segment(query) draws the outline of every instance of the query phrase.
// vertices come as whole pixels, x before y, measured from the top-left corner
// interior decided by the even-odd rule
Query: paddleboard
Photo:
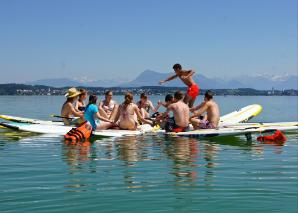
[[[220,118],[219,124],[226,123],[224,124],[241,123],[246,122],[253,118],[254,117],[260,114],[262,110],[262,106],[258,104],[252,104],[230,113],[222,116]]]
[[[0,118],[4,120],[15,122],[23,123],[36,124],[55,125],[63,125],[65,124],[61,121],[55,122],[57,121],[43,120],[28,118],[20,117],[8,115],[0,115]]]
[[[11,129],[30,132],[43,134],[64,135],[74,127],[68,126],[59,126],[43,124],[30,124],[26,123],[10,122],[0,122],[0,125],[5,127]],[[93,132],[93,135],[108,137],[117,137],[135,135],[141,135],[148,132],[151,132],[155,129],[148,124],[143,124],[145,125],[140,125],[137,130],[133,131],[129,130],[98,130]]]
[[[282,122],[278,123],[277,122],[273,123],[253,123],[251,124],[247,123],[246,125],[232,126],[223,126],[216,129],[202,129],[185,132],[173,133],[174,132],[166,133],[164,134],[175,136],[191,137],[198,138],[207,137],[224,136],[228,136],[243,135],[250,134],[271,132],[276,130],[287,131],[297,131],[298,129],[298,122]]]

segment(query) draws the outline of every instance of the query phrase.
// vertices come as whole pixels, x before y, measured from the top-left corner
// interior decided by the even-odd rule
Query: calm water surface
[[[134,137],[126,137],[114,139],[99,139],[81,144],[67,144],[59,137],[51,137],[44,135],[37,135],[0,129],[0,212],[192,212],[298,212],[298,186],[298,132],[287,134],[288,140],[284,146],[277,146],[257,143],[255,134],[252,142],[248,143],[244,137],[230,137],[207,139],[172,138],[150,135]],[[266,122],[281,121],[298,121],[298,102],[297,97],[229,97],[215,97],[220,104],[222,114],[235,110],[249,104],[258,103],[264,107],[262,114],[253,120]],[[0,114],[6,114],[44,119],[49,119],[49,115],[53,113],[59,114],[60,107],[65,97],[34,97],[0,96]],[[155,103],[163,97],[155,96],[151,98]],[[123,97],[115,97],[120,102]]]

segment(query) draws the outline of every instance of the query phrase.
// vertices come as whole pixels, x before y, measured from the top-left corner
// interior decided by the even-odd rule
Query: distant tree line
[[[64,95],[69,87],[56,88],[48,86],[40,85],[34,85],[36,86],[21,84],[0,84],[0,95],[60,95]],[[126,91],[131,91],[135,94],[139,94],[144,92],[150,95],[165,95],[169,93],[173,93],[178,90],[182,90],[184,91],[188,88],[184,87],[174,87],[152,86],[146,86],[142,87],[125,87],[127,88],[119,87],[112,87],[108,88],[100,87],[78,87],[81,88],[85,88],[91,93],[102,95],[108,90],[112,90],[115,95],[123,95]],[[240,88],[238,89],[210,89],[217,95],[224,96],[228,95],[237,96],[298,96],[298,90],[262,90],[257,90],[249,88]],[[201,89],[201,94],[205,93],[206,89]]]

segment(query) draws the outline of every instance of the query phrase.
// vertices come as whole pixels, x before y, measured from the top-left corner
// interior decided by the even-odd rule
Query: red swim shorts
[[[196,98],[199,94],[200,90],[199,86],[196,84],[192,84],[194,85],[189,86],[187,92],[187,93],[193,100],[196,99]]]

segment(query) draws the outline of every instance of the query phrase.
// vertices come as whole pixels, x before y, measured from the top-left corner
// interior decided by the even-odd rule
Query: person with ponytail
[[[134,102],[133,104],[133,95],[131,92],[127,92],[124,97],[124,102],[119,106],[115,121],[117,121],[117,123],[116,123],[120,129],[131,130],[136,130],[138,126],[138,119],[144,123],[146,123],[152,125],[152,122],[143,118],[138,107]]]
[[[90,95],[89,97],[89,101],[88,105],[87,105],[84,113],[84,117],[92,126],[93,131],[96,130],[102,130],[110,128],[115,124],[110,120],[100,115],[99,110],[99,109],[96,103],[97,101],[97,96],[95,95]],[[99,123],[95,121],[96,118],[105,122]]]

